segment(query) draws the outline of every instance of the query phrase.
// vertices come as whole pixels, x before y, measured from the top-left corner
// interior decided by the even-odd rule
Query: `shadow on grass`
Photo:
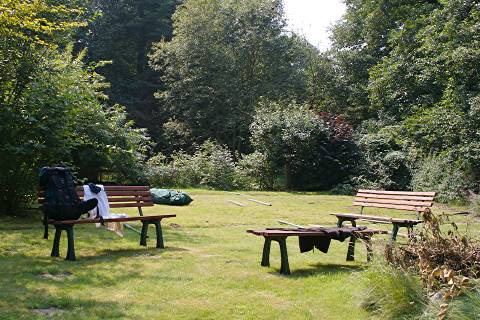
[[[104,302],[98,297],[92,297],[92,299],[81,299],[59,294],[55,295],[51,295],[39,290],[28,290],[24,295],[4,306],[0,309],[2,314],[1,319],[97,319],[118,319],[127,317],[125,311],[125,307],[113,301],[108,301]]]
[[[364,270],[366,266],[357,265],[331,264],[315,263],[317,264],[310,264],[311,268],[291,269],[291,274],[285,277],[292,278],[292,279],[309,277],[319,275],[340,275],[344,274],[347,275],[359,271]],[[279,273],[280,268],[275,268],[276,271],[271,271],[270,274],[281,276],[285,276]]]

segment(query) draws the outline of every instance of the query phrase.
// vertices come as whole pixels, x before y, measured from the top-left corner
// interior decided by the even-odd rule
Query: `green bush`
[[[163,154],[159,154],[149,160],[146,169],[149,182],[152,186],[161,187],[186,187],[203,186],[225,190],[234,188],[235,178],[235,166],[231,152],[224,146],[223,146],[209,140],[196,149],[195,153],[192,156],[182,151],[173,153],[169,162]]]
[[[240,189],[263,190],[270,190],[274,189],[275,177],[276,177],[275,170],[272,169],[265,155],[257,151],[250,154],[244,155],[236,162],[235,173],[235,184],[236,188]]]
[[[437,191],[437,200],[444,202],[464,202],[466,199],[466,191],[469,186],[468,178],[467,180],[464,176],[461,169],[452,160],[447,157],[433,156],[424,159],[414,171],[412,181],[412,188],[416,191]]]
[[[251,137],[251,142],[255,149],[265,155],[272,169],[278,174],[284,173],[286,188],[326,190],[343,181],[343,179],[351,173],[352,163],[355,157],[354,146],[347,131],[345,135],[342,128],[346,124],[339,121],[335,121],[335,117],[323,117],[313,111],[306,105],[302,105],[292,102],[290,103],[263,101],[257,106],[254,122],[250,125]]]
[[[358,187],[374,189],[399,190],[406,190],[410,188],[411,175],[408,158],[402,150],[401,146],[396,142],[392,134],[391,130],[385,130],[380,132],[363,134],[357,141],[361,159],[358,163],[358,168],[357,173],[352,179],[353,184]]]

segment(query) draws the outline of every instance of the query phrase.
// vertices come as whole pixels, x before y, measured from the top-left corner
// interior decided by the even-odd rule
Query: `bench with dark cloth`
[[[148,227],[151,224],[155,225],[157,239],[156,248],[164,248],[163,236],[161,225],[161,220],[165,218],[175,217],[175,214],[169,214],[149,216],[144,216],[141,208],[154,205],[150,194],[148,186],[104,186],[108,199],[110,208],[116,208],[137,207],[140,216],[134,217],[130,217],[102,219],[98,218],[94,219],[63,220],[63,221],[50,220],[46,221],[46,227],[50,224],[54,226],[56,230],[52,249],[51,256],[58,257],[61,234],[64,229],[67,233],[68,241],[68,247],[66,260],[74,261],[76,260],[74,244],[74,238],[73,227],[77,224],[84,224],[110,222],[117,222],[138,221],[142,221],[142,230],[140,236],[140,245],[146,246]],[[44,191],[39,189],[37,193],[39,203],[42,204],[44,201]],[[82,186],[77,186],[76,191],[81,199],[84,195],[84,190]],[[45,230],[44,238],[48,240],[48,229]]]
[[[247,230],[247,232],[259,236],[263,236],[265,240],[263,249],[261,266],[270,266],[269,258],[270,254],[271,241],[275,241],[279,243],[281,258],[281,263],[280,274],[290,274],[286,241],[287,237],[295,236],[299,237],[299,244],[301,252],[311,251],[314,247],[325,253],[327,252],[332,239],[340,241],[350,238],[346,261],[354,261],[355,239],[360,239],[364,240],[367,248],[367,260],[370,261],[372,256],[371,237],[375,234],[383,234],[387,231],[366,228],[368,227],[316,227],[312,228],[269,228],[262,230]]]
[[[400,227],[407,227],[408,235],[411,236],[415,225],[423,222],[419,219],[420,213],[430,209],[433,205],[434,198],[436,194],[435,192],[421,192],[399,191],[367,190],[361,188],[357,193],[354,199],[353,206],[361,206],[360,214],[333,213],[337,218],[338,222],[336,226],[341,227],[345,221],[351,222],[352,226],[356,226],[356,220],[366,221],[376,223],[393,224],[392,235],[392,240],[395,241]],[[392,209],[415,212],[417,216],[417,219],[394,218],[368,215],[363,215],[363,211],[366,207],[379,209],[378,208]]]

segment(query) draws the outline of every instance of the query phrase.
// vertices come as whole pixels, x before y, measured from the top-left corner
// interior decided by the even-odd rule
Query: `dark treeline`
[[[207,186],[216,188],[309,189],[349,193],[360,187],[394,189],[437,190],[444,201],[477,201],[480,155],[480,47],[479,43],[480,5],[478,1],[346,0],[347,10],[343,18],[332,27],[332,48],[322,53],[297,35],[287,31],[281,0],[184,0],[84,0],[75,2],[43,0],[35,6],[26,1],[19,1],[14,15],[1,16],[1,72],[0,148],[1,152],[0,200],[13,210],[12,199],[25,200],[31,192],[36,169],[44,164],[63,163],[75,168],[79,176],[95,181],[101,178],[123,183],[148,182],[160,186]],[[49,28],[39,29],[35,19],[46,18]],[[3,8],[11,8],[14,4],[8,2]]]

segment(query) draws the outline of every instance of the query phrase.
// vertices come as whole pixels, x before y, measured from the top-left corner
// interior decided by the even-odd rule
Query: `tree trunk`
[[[286,161],[284,166],[284,170],[285,184],[286,189],[291,189],[292,187],[292,183],[291,168],[290,163],[287,161]]]

